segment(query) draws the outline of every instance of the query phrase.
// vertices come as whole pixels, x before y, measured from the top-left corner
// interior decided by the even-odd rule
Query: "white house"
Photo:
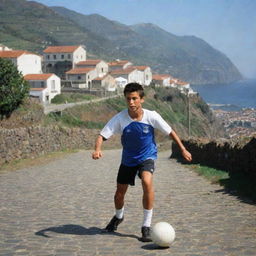
[[[39,98],[39,100],[43,103],[51,103],[51,100],[57,95],[61,93],[61,81],[59,77],[54,74],[49,73],[51,74],[28,74],[24,76],[24,79],[28,81],[31,87],[30,90],[30,94],[31,96]]]
[[[161,86],[166,87],[170,87],[170,82],[171,76],[167,74],[154,74],[152,77],[152,82],[156,87]]]
[[[108,63],[109,67],[109,69],[110,71],[122,69],[125,69],[132,65],[132,63],[130,61],[126,60],[120,60],[118,59],[114,61]]]
[[[76,64],[76,68],[95,68],[97,73],[98,77],[102,77],[106,75],[107,74],[109,69],[108,64],[108,63],[102,60],[96,59],[90,59],[88,60],[79,62]]]
[[[152,80],[152,75],[151,68],[148,66],[134,66],[137,70],[141,72],[141,83],[142,85],[149,86]]]
[[[127,80],[128,83],[135,82],[141,83],[141,74],[136,68],[132,67],[129,67],[125,69],[120,69],[111,71],[110,74],[111,75],[115,78],[117,78],[121,77]]]
[[[95,68],[75,68],[66,72],[66,80],[71,82],[72,87],[81,88],[91,88],[91,84],[92,80],[98,77],[97,74],[97,72]]]
[[[42,73],[42,65],[41,63],[42,57],[36,54],[27,51],[21,50],[14,50],[8,51],[10,50],[6,50],[4,51],[0,51],[0,58],[5,58],[11,60],[13,63],[17,68],[23,75],[30,74],[38,74]]]
[[[62,62],[71,62],[73,69],[75,66],[75,64],[81,61],[85,61],[86,59],[86,52],[85,47],[81,45],[76,45],[78,46],[50,46],[46,48],[43,52],[44,61],[44,65],[46,70],[57,64],[55,63]]]
[[[173,79],[169,82],[172,83],[171,86],[174,87],[178,88],[182,93],[187,94],[196,94],[190,86],[190,84],[186,82],[179,79],[173,78],[175,79]],[[176,86],[173,86],[174,85]]]
[[[120,76],[121,77],[116,77],[115,79],[117,87],[123,89],[126,85],[128,82],[129,81],[125,78]]]
[[[105,89],[107,91],[116,91],[117,87],[115,79],[110,75],[108,74],[103,77],[98,77],[92,80],[92,86],[90,86],[94,89]]]

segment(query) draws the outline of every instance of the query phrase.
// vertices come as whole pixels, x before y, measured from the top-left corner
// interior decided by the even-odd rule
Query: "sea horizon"
[[[256,78],[251,79],[245,79],[231,83],[227,84],[203,85],[191,85],[191,88],[201,96],[212,109],[220,109],[228,111],[238,111],[247,108],[251,108],[256,109]]]

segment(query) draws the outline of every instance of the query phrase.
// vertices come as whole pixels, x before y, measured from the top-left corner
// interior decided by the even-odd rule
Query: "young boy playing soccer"
[[[95,146],[95,150],[92,154],[92,158],[96,160],[102,157],[102,153],[101,149],[103,141],[109,139],[112,135],[117,133],[121,134],[121,140],[123,148],[122,154],[122,158],[117,177],[117,186],[114,199],[116,213],[105,228],[109,232],[115,231],[124,218],[124,198],[129,185],[134,186],[136,174],[140,177],[143,190],[143,199],[144,217],[141,230],[142,234],[141,241],[146,242],[151,241],[150,234],[150,229],[153,210],[154,195],[153,182],[153,173],[155,169],[155,161],[157,157],[157,149],[154,137],[154,129],[156,128],[173,139],[178,145],[184,158],[188,161],[192,160],[191,154],[186,149],[178,136],[166,122],[162,118],[157,112],[141,108],[144,101],[144,91],[142,86],[137,83],[131,83],[126,85],[124,91],[124,95],[128,108],[115,115],[105,126],[100,133],[96,140]]]

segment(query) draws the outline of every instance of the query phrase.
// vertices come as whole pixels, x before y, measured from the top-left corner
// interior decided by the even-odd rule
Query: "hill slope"
[[[112,47],[111,42],[91,32],[85,28],[82,28],[72,21],[59,15],[53,10],[41,4],[24,0],[0,0],[0,33],[1,43],[13,48],[29,50],[35,51],[39,53],[49,45],[74,45],[79,44],[86,45],[88,52],[93,55],[105,57],[106,49],[108,49],[107,56],[112,55],[122,55],[121,52]]]
[[[114,21],[109,20],[97,14],[89,15],[83,15],[62,7],[52,7],[52,9],[83,27],[111,41],[116,48],[126,53],[127,56],[138,64],[148,63],[155,71],[162,73],[168,73],[192,83],[202,84],[207,83],[228,83],[243,78],[238,70],[225,55],[213,48],[203,40],[192,36],[176,36],[164,30],[153,24],[139,24],[132,26],[127,26]]]
[[[178,37],[169,33],[154,25],[150,24],[142,24],[130,27],[107,19],[99,15],[83,15],[61,7],[57,7],[49,8],[41,4],[35,2],[22,0],[0,0],[0,33],[1,43],[13,48],[30,50],[41,53],[44,48],[50,45],[70,45],[81,44],[86,45],[89,58],[102,58],[108,61],[117,58],[130,60],[136,64],[146,64],[151,66],[155,72],[167,73],[192,83],[210,84],[217,83],[226,83],[241,79],[241,75],[227,57],[214,49],[202,40],[194,37]]]

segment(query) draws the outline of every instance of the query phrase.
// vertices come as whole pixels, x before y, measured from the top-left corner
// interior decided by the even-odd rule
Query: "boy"
[[[157,157],[157,149],[154,138],[154,129],[156,128],[172,138],[178,145],[184,158],[188,161],[192,160],[191,154],[185,148],[178,136],[166,122],[162,118],[159,114],[154,111],[150,111],[141,107],[144,100],[144,91],[142,86],[137,83],[128,83],[124,90],[124,96],[126,100],[128,108],[120,112],[111,119],[105,126],[96,140],[95,146],[95,150],[92,154],[92,158],[96,160],[102,157],[101,147],[104,140],[109,139],[113,134],[120,133],[123,148],[121,165],[120,165],[117,177],[117,186],[114,199],[116,213],[105,229],[110,232],[115,231],[124,218],[124,198],[129,185],[134,185],[136,174],[140,177],[143,190],[143,198],[144,218],[141,230],[142,234],[141,241],[146,242],[151,242],[150,229],[152,217],[154,196],[153,181],[153,174],[155,167],[155,161]]]

